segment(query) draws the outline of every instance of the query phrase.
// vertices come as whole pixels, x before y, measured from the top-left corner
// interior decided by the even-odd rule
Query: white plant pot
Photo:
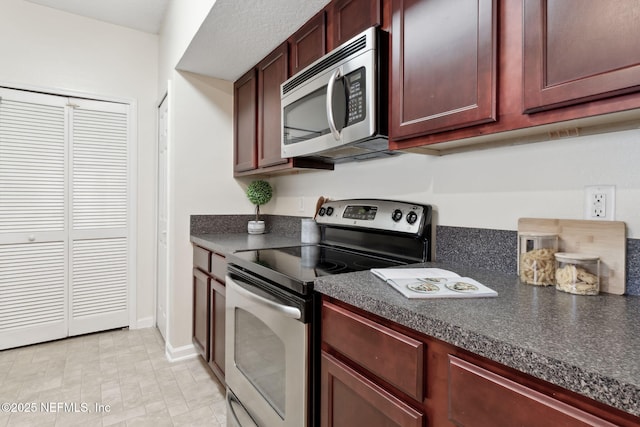
[[[260,220],[261,221],[248,221],[248,227],[247,229],[249,234],[263,234],[265,230],[265,225],[264,221]]]

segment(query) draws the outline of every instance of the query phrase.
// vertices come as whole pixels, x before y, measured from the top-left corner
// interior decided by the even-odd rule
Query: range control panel
[[[319,225],[336,226],[343,226],[359,228],[366,228],[415,234],[422,233],[424,225],[431,222],[431,206],[388,200],[366,199],[349,199],[347,200],[329,201],[324,203],[317,212],[316,221]]]

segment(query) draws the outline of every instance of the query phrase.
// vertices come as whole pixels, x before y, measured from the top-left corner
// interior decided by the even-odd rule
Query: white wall
[[[337,165],[334,172],[316,172],[271,179],[278,199],[264,207],[264,213],[299,215],[311,215],[318,195],[332,198],[365,197],[389,198],[431,204],[437,212],[437,224],[441,225],[511,230],[516,230],[518,217],[527,217],[583,219],[584,187],[590,185],[616,185],[616,219],[627,223],[628,237],[640,239],[640,129],[574,138],[453,154],[439,157],[414,154],[405,154],[395,158]],[[304,212],[299,211],[300,197],[304,198]]]
[[[198,214],[239,212],[238,202],[243,195],[233,178],[232,163],[232,124],[233,88],[230,82],[213,79],[194,74],[176,72],[172,75],[169,108],[172,119],[170,123],[169,162],[170,187],[169,200],[169,228],[168,232],[170,269],[169,275],[168,330],[168,341],[170,348],[177,349],[191,344],[193,250],[190,241],[190,215]]]
[[[160,38],[159,93],[165,93],[169,87],[169,211],[168,226],[169,264],[168,281],[168,352],[171,357],[187,356],[193,350],[191,346],[192,292],[192,246],[190,242],[190,215],[195,214],[236,213],[250,213],[252,209],[239,185],[233,178],[233,136],[232,131],[233,83],[186,72],[179,72],[174,69],[215,1],[203,0],[196,2],[172,1],[167,12]]]
[[[155,164],[157,84],[158,37],[118,26],[101,22],[19,0],[2,0],[0,7],[0,81],[17,85],[119,98],[133,99],[137,101],[138,126],[137,145],[138,152],[137,201],[137,318],[143,323],[150,324],[154,311],[154,225],[150,218],[154,218]]]

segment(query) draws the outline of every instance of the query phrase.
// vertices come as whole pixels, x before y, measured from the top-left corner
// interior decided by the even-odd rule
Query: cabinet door
[[[234,172],[240,172],[252,170],[257,168],[257,140],[256,136],[257,124],[257,81],[255,68],[251,70],[234,83]]]
[[[524,5],[524,111],[528,113],[604,98],[640,90],[640,26],[637,21],[640,14],[640,3],[636,0],[620,0],[613,2],[605,2],[598,0],[565,0],[561,1],[525,0]]]
[[[226,290],[225,285],[215,280],[211,280],[210,293],[210,337],[209,341],[210,345],[209,365],[217,377],[224,383],[225,361],[225,312]]]
[[[615,426],[609,422],[564,403],[463,360],[450,355],[449,360],[449,419],[458,426],[492,427],[528,426],[532,427],[557,426],[576,427],[599,426]]]
[[[422,343],[414,339],[324,300],[322,306],[322,341],[328,345],[362,367],[418,401],[423,400],[424,390],[424,375],[423,370],[425,349]]]
[[[211,279],[199,270],[193,269],[193,307],[192,330],[192,341],[198,352],[207,362],[209,359],[209,339],[210,333],[209,328],[210,306],[209,283]]]
[[[391,139],[397,140],[494,121],[496,116],[496,5],[494,0],[392,0],[392,48]]]
[[[285,163],[289,160],[281,157],[281,106],[280,85],[288,78],[288,46],[286,41],[262,61],[258,66],[258,167],[265,167]]]
[[[308,21],[295,33],[290,37],[289,42],[291,51],[290,66],[290,76],[301,70],[323,56],[327,52],[326,47],[326,31],[325,14],[323,10]]]
[[[329,14],[329,25],[332,34],[329,45],[330,49],[338,46],[370,27],[381,25],[381,7],[380,0],[338,0],[333,2]]]
[[[412,408],[360,374],[327,353],[323,352],[321,356],[321,427],[350,427],[354,426],[383,427],[393,426],[404,427],[422,427],[424,423],[424,415]]]

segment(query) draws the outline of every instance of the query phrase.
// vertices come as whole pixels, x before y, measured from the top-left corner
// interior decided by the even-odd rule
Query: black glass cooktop
[[[400,265],[405,263],[399,261],[383,258],[339,248],[319,245],[311,245],[238,252],[234,253],[228,260],[244,269],[260,275],[278,284],[305,294],[311,291],[313,282],[317,277],[366,270],[373,268],[382,268]]]

